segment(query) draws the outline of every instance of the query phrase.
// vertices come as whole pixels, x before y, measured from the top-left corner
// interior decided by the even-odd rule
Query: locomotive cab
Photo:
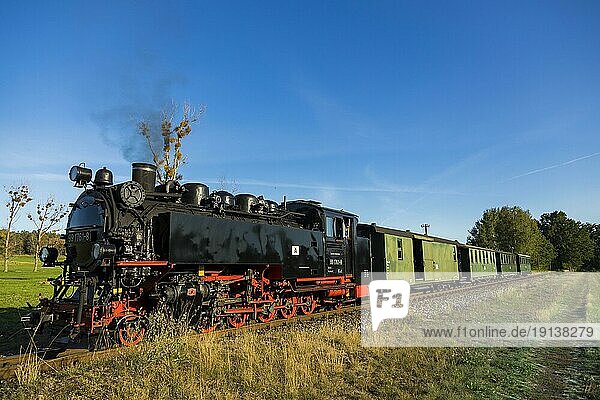
[[[352,274],[353,267],[353,244],[355,241],[355,235],[357,219],[354,215],[326,209],[324,210],[325,222],[326,254],[325,260],[326,262],[326,275],[332,275]]]
[[[304,224],[306,229],[310,229],[321,230],[324,234],[325,249],[324,262],[324,274],[327,276],[339,276],[349,274],[353,274],[354,269],[354,248],[356,241],[356,230],[358,218],[356,215],[341,210],[337,210],[324,207],[318,202],[311,201],[299,200],[287,204],[288,209],[305,215],[306,219]]]

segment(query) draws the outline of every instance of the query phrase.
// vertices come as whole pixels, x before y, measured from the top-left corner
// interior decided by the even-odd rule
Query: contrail
[[[511,177],[504,182],[506,182],[534,174],[561,167],[566,166],[579,161],[590,158],[600,155],[600,151],[592,154],[580,157],[558,164],[538,169],[530,171],[526,173]]]
[[[461,194],[453,191],[431,191],[410,187],[343,187],[337,186],[319,185],[288,183],[284,183],[270,182],[251,179],[243,179],[239,180],[236,180],[236,183],[243,186],[253,186],[277,188],[294,189],[321,190],[345,192],[363,192],[386,193],[415,193],[460,195]],[[203,181],[210,184],[219,183],[219,179],[208,178]]]

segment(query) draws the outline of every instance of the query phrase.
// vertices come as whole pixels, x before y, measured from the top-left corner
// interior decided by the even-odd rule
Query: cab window
[[[327,218],[326,216],[326,236],[329,237],[334,237],[334,220],[333,218],[328,216]]]
[[[340,239],[344,238],[345,229],[345,225],[343,219],[341,218],[336,218],[334,219],[335,223],[334,222],[335,230],[335,237],[336,239]]]

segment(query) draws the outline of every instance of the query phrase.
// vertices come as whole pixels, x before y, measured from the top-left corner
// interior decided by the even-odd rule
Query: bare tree
[[[56,204],[53,197],[48,197],[44,205],[39,203],[36,206],[36,211],[37,215],[28,214],[28,218],[32,221],[36,228],[35,233],[34,273],[38,271],[38,255],[43,237],[66,216],[67,212],[65,205],[61,204]]]
[[[237,180],[235,179],[229,179],[225,176],[222,176],[218,178],[219,190],[222,190],[227,191],[234,195],[238,193],[239,189],[239,184]]]
[[[206,106],[200,106],[194,109],[190,104],[186,103],[182,106],[180,122],[174,124],[177,107],[173,106],[169,109],[162,112],[161,119],[160,132],[153,132],[151,121],[143,120],[138,124],[138,133],[144,137],[152,154],[154,163],[158,168],[157,180],[163,184],[170,180],[178,180],[182,179],[182,175],[178,171],[180,166],[186,162],[187,158],[181,151],[181,142],[183,138],[191,133],[193,124],[196,123],[206,110]],[[157,137],[162,145],[160,152],[156,147]]]
[[[10,237],[12,226],[16,219],[20,210],[33,199],[29,195],[29,187],[24,184],[18,187],[10,186],[8,189],[9,200],[6,204],[9,213],[8,218],[8,225],[6,233],[4,251],[4,272],[8,272],[8,263],[10,255]]]

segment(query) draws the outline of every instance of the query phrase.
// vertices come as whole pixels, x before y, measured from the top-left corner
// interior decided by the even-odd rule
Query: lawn
[[[20,315],[27,313],[27,302],[34,306],[38,304],[39,295],[47,297],[52,296],[52,287],[46,279],[58,276],[61,272],[60,267],[50,268],[44,268],[39,265],[38,272],[33,272],[33,256],[24,255],[12,256],[9,262],[9,273],[0,272],[0,354],[12,353],[18,350],[18,343],[11,336],[21,328]]]
[[[61,273],[61,267],[49,268],[45,268],[41,267],[41,262],[38,266],[38,272],[33,272],[33,256],[26,255],[12,256],[9,262],[9,273],[0,272],[0,309],[27,307],[27,302],[36,305],[40,293],[44,296],[50,296],[52,293],[52,286],[47,282],[47,278],[54,278]]]

